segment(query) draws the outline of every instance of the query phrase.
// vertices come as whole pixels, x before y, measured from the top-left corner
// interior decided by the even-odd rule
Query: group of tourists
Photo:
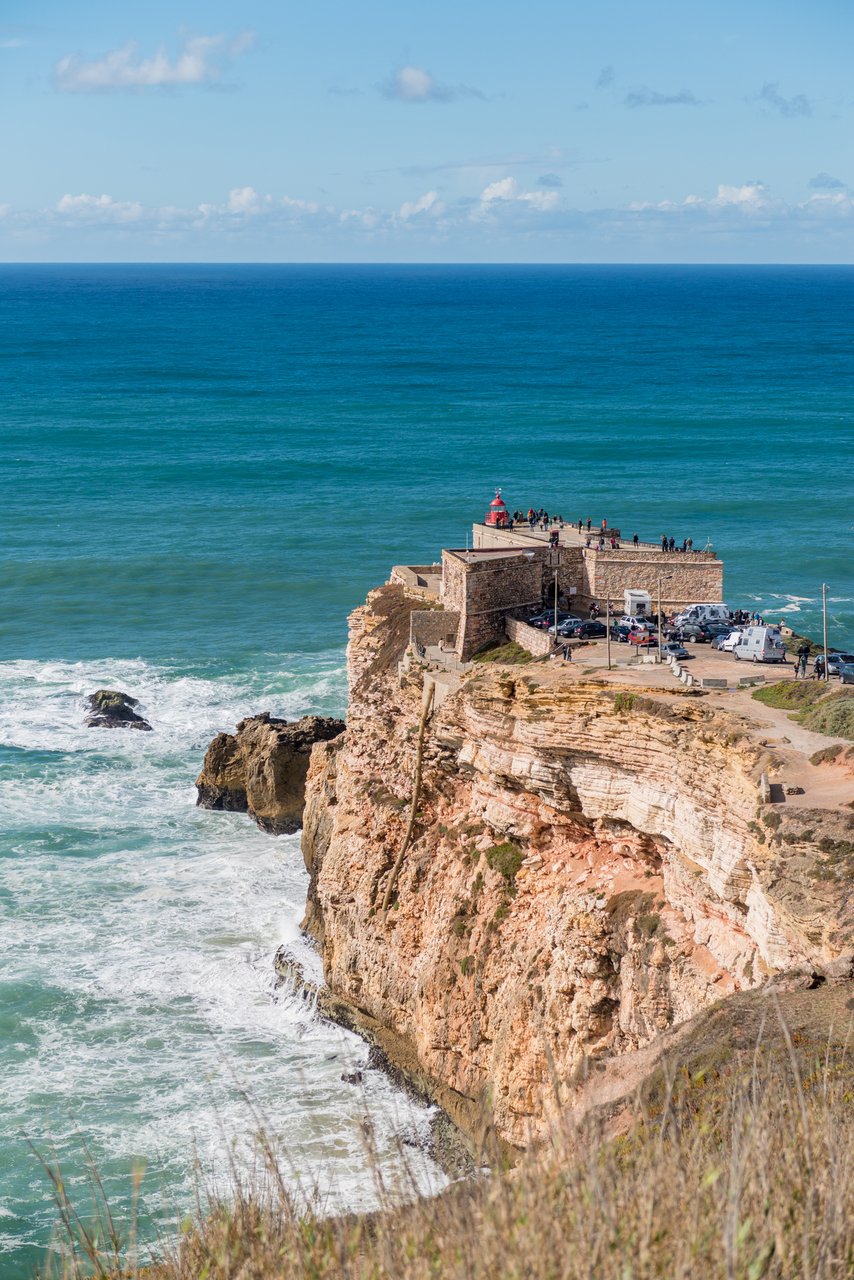
[[[559,529],[564,527],[564,520],[560,514],[551,514],[544,508],[535,509],[531,506],[526,513],[519,509],[511,513],[509,524],[510,529],[515,524],[527,523],[532,530],[538,527],[547,531],[551,526],[556,525]]]
[[[663,552],[668,553],[680,552],[684,553],[693,551],[693,540],[690,538],[683,539],[681,546],[677,545],[676,540],[663,534],[661,536],[661,548]]]
[[[612,532],[608,536],[607,541],[604,533],[599,534],[596,546],[597,551],[604,551],[608,544],[612,550],[619,549],[621,545],[619,536]],[[585,541],[585,548],[588,549],[592,546],[592,536],[588,534]]]
[[[562,515],[550,513],[546,508],[529,507],[527,512],[521,509],[510,512],[507,527],[512,531],[515,525],[527,524],[532,531],[539,528],[544,531],[552,531],[552,542],[556,545],[555,532],[566,527]],[[609,548],[615,550],[621,547],[619,531],[610,530],[605,517],[594,531],[592,518],[588,516],[585,520],[580,516],[573,526],[580,536],[586,532],[585,547],[603,551]],[[683,538],[680,546],[674,537],[661,534],[661,551],[668,553],[689,553],[693,551],[693,538]],[[632,535],[632,545],[637,548],[640,542],[638,533]]]

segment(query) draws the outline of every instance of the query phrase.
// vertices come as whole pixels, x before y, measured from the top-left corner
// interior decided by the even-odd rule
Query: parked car
[[[712,638],[712,642],[720,636],[727,636],[731,633],[732,629],[731,625],[727,622],[711,621],[707,621],[702,624],[705,630]]]
[[[840,675],[840,666],[854,663],[854,654],[848,653],[832,653],[827,655],[827,668],[829,676]],[[817,675],[823,675],[824,671],[824,655],[820,653],[816,656],[814,664],[814,670]]]
[[[854,662],[848,662],[846,663],[841,663],[839,667],[839,675],[841,683],[854,685]]]
[[[645,628],[634,628],[629,632],[628,639],[629,644],[635,645],[641,647],[648,647],[658,644],[658,634]]]
[[[541,612],[528,619],[528,624],[539,629],[546,629],[555,625],[555,614],[553,609],[549,609]],[[574,615],[567,612],[558,611],[557,618],[558,624],[574,618]]]
[[[686,621],[673,629],[669,634],[669,638],[679,642],[690,641],[698,643],[710,642],[713,638],[705,624],[693,621]]]
[[[739,639],[742,630],[737,630],[730,630],[719,635],[712,641],[712,647],[721,651],[728,652],[732,652]]]
[[[624,615],[617,619],[617,624],[637,629],[654,626],[657,620],[655,617],[643,615]]]
[[[580,624],[584,620],[576,616],[570,614],[558,621],[557,627],[552,625],[548,627],[549,633],[558,637],[566,637],[571,629]]]
[[[610,633],[611,639],[620,643],[627,643],[632,628],[627,624],[623,622],[619,622],[611,625]]]
[[[692,656],[687,649],[679,643],[671,641],[662,646],[662,655],[665,659],[669,657],[675,658],[681,661],[688,659]]]
[[[589,639],[605,637],[607,634],[607,630],[604,624],[595,620],[589,620],[572,625],[565,633],[567,638]]]

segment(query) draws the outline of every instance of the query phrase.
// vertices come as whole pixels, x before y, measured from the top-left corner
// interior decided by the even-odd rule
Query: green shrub
[[[535,661],[535,657],[513,640],[503,643],[496,640],[490,642],[472,656],[473,663],[495,663],[507,665],[523,665]]]
[[[637,700],[637,695],[628,692],[620,691],[614,695],[613,702],[615,712],[622,714],[631,711]]]
[[[805,727],[815,732],[854,741],[854,697],[846,691],[841,690],[823,699],[798,716],[799,722]]]
[[[487,865],[493,870],[497,871],[503,878],[507,887],[512,887],[523,860],[523,852],[512,842],[506,841],[487,849],[486,854]]]
[[[471,955],[466,955],[460,962],[460,971],[465,976],[469,974],[473,969],[474,965],[474,957]]]

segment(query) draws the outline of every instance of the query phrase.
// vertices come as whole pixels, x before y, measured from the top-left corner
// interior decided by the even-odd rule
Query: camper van
[[[727,623],[729,619],[729,610],[727,605],[723,603],[713,603],[709,604],[694,604],[676,616],[675,621],[677,626],[685,622],[692,622],[701,623],[716,622]]]
[[[624,594],[624,615],[628,617],[636,617],[640,618],[649,617],[652,611],[652,601],[649,591],[634,589],[625,589]]]
[[[736,659],[757,662],[786,662],[786,649],[778,627],[752,626],[744,629],[732,651]]]

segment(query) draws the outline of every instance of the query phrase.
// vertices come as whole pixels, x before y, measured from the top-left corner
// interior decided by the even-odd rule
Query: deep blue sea
[[[296,946],[305,885],[297,838],[268,838],[241,817],[196,811],[193,784],[208,739],[249,712],[343,711],[345,615],[396,561],[430,562],[444,545],[461,545],[500,484],[510,507],[536,505],[656,540],[662,532],[714,544],[725,561],[725,599],[817,633],[822,582],[828,582],[830,643],[854,645],[854,268],[325,266],[0,266],[0,1276],[28,1277],[43,1258],[56,1214],[26,1139],[61,1158],[73,1190],[81,1189],[81,1140],[88,1142],[120,1207],[129,1200],[133,1162],[144,1161],[143,1230],[168,1229],[192,1204],[195,1159],[216,1179],[236,1142],[239,1162],[252,1160],[246,1089],[280,1143],[295,1183],[317,1184],[330,1205],[371,1204],[360,1119],[370,1111],[385,1164],[394,1169],[396,1143],[423,1134],[428,1116],[370,1070],[360,1090],[341,1082],[342,1071],[365,1058],[361,1043],[318,1022],[302,1000],[273,988],[271,956],[284,939]],[[107,683],[140,697],[154,734],[100,734],[82,728],[84,695]],[[423,1186],[441,1185],[442,1175],[424,1154],[413,1158]]]

